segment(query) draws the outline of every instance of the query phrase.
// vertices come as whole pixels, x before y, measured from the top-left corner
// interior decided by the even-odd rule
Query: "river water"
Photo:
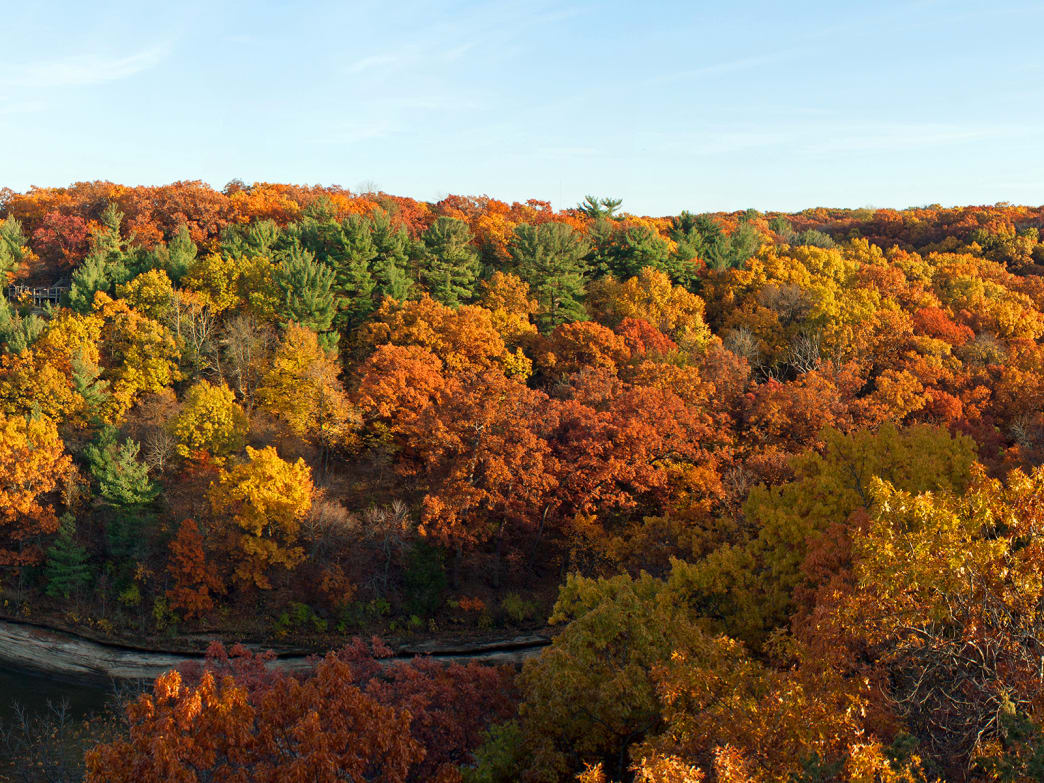
[[[33,712],[40,713],[47,710],[49,701],[56,704],[63,699],[67,700],[72,715],[81,716],[102,709],[112,694],[112,688],[102,683],[73,683],[54,679],[45,675],[0,667],[0,722],[7,723],[11,720],[14,707],[19,704]]]
[[[109,722],[105,720],[87,722],[87,718],[93,714],[101,715],[113,691],[102,683],[94,684],[62,681],[46,676],[0,666],[0,780],[80,780],[83,775],[83,757],[87,749],[106,739]]]

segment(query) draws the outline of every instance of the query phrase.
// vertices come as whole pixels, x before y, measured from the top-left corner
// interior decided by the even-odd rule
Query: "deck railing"
[[[12,301],[23,302],[31,299],[33,306],[42,307],[45,303],[58,304],[64,295],[69,291],[69,287],[60,285],[45,287],[37,287],[21,285],[9,285],[6,290],[7,298]]]

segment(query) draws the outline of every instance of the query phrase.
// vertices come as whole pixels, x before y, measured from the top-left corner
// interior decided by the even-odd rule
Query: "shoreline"
[[[135,646],[116,641],[105,641],[72,631],[21,620],[0,617],[0,667],[41,674],[75,683],[92,682],[131,681],[154,678],[165,671],[187,663],[204,661],[204,651],[177,651]],[[534,655],[551,642],[548,633],[527,633],[503,638],[472,642],[433,640],[392,645],[393,656],[381,660],[391,663],[425,656],[448,663],[484,662],[492,664],[517,664]],[[313,659],[326,651],[291,648],[279,649],[278,645],[244,644],[249,649],[256,652],[272,649],[277,656],[269,665],[287,672],[304,671],[311,667]]]

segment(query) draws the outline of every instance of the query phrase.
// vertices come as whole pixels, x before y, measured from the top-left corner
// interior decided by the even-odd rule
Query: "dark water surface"
[[[5,723],[11,721],[14,705],[19,704],[33,712],[39,713],[47,710],[49,701],[58,704],[63,698],[67,700],[72,714],[79,717],[103,709],[113,692],[113,688],[102,683],[76,683],[59,680],[43,675],[0,667],[0,722]]]

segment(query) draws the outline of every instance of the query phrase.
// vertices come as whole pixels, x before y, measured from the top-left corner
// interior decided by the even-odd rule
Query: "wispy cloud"
[[[482,105],[482,100],[472,95],[455,93],[451,91],[437,91],[426,94],[416,94],[391,97],[378,97],[367,102],[363,113],[351,121],[331,125],[309,139],[311,143],[326,144],[350,144],[379,139],[398,134],[423,134],[426,127],[454,116],[477,109]]]
[[[447,49],[437,42],[416,43],[400,47],[395,50],[362,57],[344,67],[344,74],[355,75],[369,71],[381,69],[386,71],[393,70],[400,74],[418,66],[430,65],[434,62],[451,63],[463,58],[467,53],[475,48],[476,44],[469,41]]]
[[[448,62],[453,62],[462,58],[463,57],[476,46],[475,42],[466,42],[445,52],[442,56],[443,61]]]
[[[774,64],[801,53],[795,49],[788,49],[757,56],[746,57],[710,63],[692,68],[684,69],[650,80],[650,82],[665,82],[690,79],[757,68],[764,65]]]
[[[589,157],[601,154],[601,152],[598,148],[587,146],[549,146],[537,148],[534,152],[539,156],[572,158],[579,157]]]
[[[397,124],[386,120],[379,120],[371,123],[362,122],[342,124],[329,128],[323,133],[310,139],[310,142],[318,144],[333,144],[338,145],[358,143],[387,137],[402,130]]]
[[[693,158],[712,157],[774,149],[781,155],[800,155],[811,159],[832,158],[868,154],[898,154],[917,150],[959,146],[987,141],[1013,140],[1037,135],[1038,131],[1028,126],[999,124],[893,123],[846,123],[814,115],[807,117],[794,116],[787,122],[779,121],[771,127],[743,124],[732,126],[710,126],[680,130],[655,130],[634,135],[634,148],[641,152],[655,149],[677,156]]]
[[[400,55],[390,54],[381,54],[364,57],[347,66],[345,72],[349,74],[356,74],[379,67],[388,66],[398,63],[402,59]]]
[[[892,152],[961,144],[969,142],[979,142],[989,139],[1015,138],[1028,135],[1033,132],[1030,128],[1004,125],[970,126],[927,123],[898,123],[878,125],[843,127],[836,128],[829,138],[808,147],[808,151],[829,154],[841,152]]]
[[[25,101],[3,101],[0,105],[0,116],[8,116],[32,113],[43,111],[47,106],[46,102],[39,100],[29,100]]]
[[[0,86],[15,88],[43,88],[89,86],[124,79],[155,67],[169,54],[169,46],[155,46],[129,55],[119,56],[104,56],[92,53],[19,65],[0,65]]]
[[[425,3],[418,2],[414,11],[418,21],[397,29],[395,46],[371,52],[342,66],[342,73],[355,74],[379,68],[393,72],[400,78],[414,79],[419,67],[422,74],[470,57],[488,62],[491,57],[502,59],[516,53],[515,40],[525,40],[530,31],[545,29],[569,19],[591,12],[595,9],[584,7],[560,8],[551,0],[540,0],[522,5],[500,0],[481,0],[469,6],[468,14],[430,16]]]

